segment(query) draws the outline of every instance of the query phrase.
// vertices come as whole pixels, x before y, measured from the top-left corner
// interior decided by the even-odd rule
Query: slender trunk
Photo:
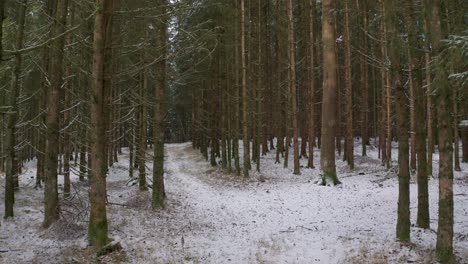
[[[106,68],[107,55],[106,48],[108,44],[106,37],[108,36],[107,30],[111,30],[111,20],[113,4],[111,0],[97,0],[98,7],[95,19],[94,39],[93,48],[92,85],[91,108],[91,139],[90,150],[91,154],[90,177],[90,215],[88,229],[88,239],[91,245],[98,249],[102,248],[108,241],[108,227],[106,206],[107,200],[106,180],[107,172],[107,144],[105,143],[107,139],[107,128],[108,122],[106,113],[108,112],[107,98],[109,86],[106,82],[108,82],[110,77],[105,74],[109,72]]]
[[[409,67],[408,72],[409,76],[409,83],[410,93],[409,97],[410,105],[409,103],[410,115],[410,166],[412,172],[416,171],[416,123],[415,102],[415,98],[414,75],[414,71],[411,59],[411,54],[409,50],[408,49]]]
[[[62,80],[63,49],[65,42],[64,37],[60,37],[51,44],[50,55],[49,73],[50,77],[50,87],[47,96],[47,111],[46,124],[47,128],[46,135],[47,140],[46,145],[44,167],[45,165],[45,190],[44,205],[45,205],[43,226],[48,227],[53,223],[58,220],[59,216],[58,190],[57,187],[57,160],[59,152],[59,139],[60,135],[59,126],[60,104],[59,103]],[[56,10],[54,18],[54,23],[52,27],[52,35],[55,36],[61,35],[65,30],[68,5],[68,0],[64,0],[56,2]]]
[[[248,97],[247,92],[246,59],[245,36],[245,13],[244,0],[241,0],[241,51],[242,77],[242,96],[243,114],[242,118],[243,134],[243,148],[244,146],[243,155],[243,162],[244,160],[243,170],[244,178],[249,176],[250,163],[249,145],[249,136],[248,119],[247,121],[248,115]]]
[[[63,118],[63,125],[65,128],[63,131],[63,151],[64,169],[63,173],[64,179],[64,197],[69,197],[71,189],[70,174],[70,161],[71,151],[70,132],[67,128],[70,122],[70,110],[65,110]],[[67,109],[70,105],[70,94],[69,90],[72,88],[70,84],[71,80],[69,80],[65,86],[63,93],[65,93],[64,98],[64,109]],[[69,65],[66,70],[66,77],[70,76],[71,70]],[[71,43],[68,40],[67,43]],[[71,35],[67,36],[68,37]]]
[[[410,241],[410,185],[409,157],[408,134],[408,128],[406,120],[408,113],[406,105],[406,98],[404,86],[402,82],[402,78],[400,56],[400,48],[402,47],[398,28],[398,15],[397,6],[402,3],[398,0],[386,0],[384,5],[385,9],[385,23],[387,27],[387,45],[389,53],[388,56],[390,63],[390,70],[392,82],[392,86],[395,92],[395,101],[396,123],[398,142],[398,178],[399,184],[398,207],[398,216],[396,230],[397,238],[401,241]]]
[[[405,7],[405,16],[407,21],[409,38],[408,41],[408,59],[411,73],[410,80],[414,89],[413,93],[414,105],[413,121],[411,130],[414,137],[415,150],[417,158],[417,174],[418,196],[417,226],[421,228],[430,228],[429,207],[429,198],[427,172],[426,136],[426,129],[425,100],[424,96],[425,92],[423,85],[423,77],[422,62],[423,54],[421,51],[421,46],[418,41],[418,28],[415,23],[416,19],[414,10],[416,6],[411,0]]]
[[[292,0],[288,0],[287,4],[288,16],[288,32],[289,48],[290,70],[290,79],[292,102],[292,112],[293,135],[294,157],[294,166],[293,173],[297,175],[300,174],[299,152],[298,131],[298,115],[296,81],[296,72],[295,49],[294,28],[293,13],[293,9]]]
[[[346,150],[344,154],[350,169],[353,170],[354,168],[354,153],[353,130],[353,101],[352,78],[351,53],[350,33],[349,12],[349,0],[346,0],[345,3],[345,53],[345,76],[346,110],[346,137],[345,144]]]
[[[234,77],[235,81],[234,90],[234,113],[235,111],[234,118],[234,123],[233,148],[233,152],[236,175],[240,177],[241,171],[240,165],[239,148],[239,139],[240,109],[239,105],[240,99],[239,101],[240,95],[239,97],[240,92],[239,77],[239,71],[238,67],[239,63],[239,46],[237,45],[238,41],[239,34],[238,30],[239,20],[238,12],[235,16],[234,37],[234,43],[236,43],[234,53],[235,66],[233,68],[234,72],[235,70]],[[235,5],[236,11],[238,8],[238,1],[235,1]]]
[[[148,79],[148,68],[144,68],[142,75],[142,79],[139,98],[140,99],[139,124],[139,133],[138,152],[139,152],[138,156],[139,160],[138,159],[139,177],[139,190],[144,191],[148,190],[146,180],[146,158],[147,136],[147,106],[146,99],[147,101]]]
[[[457,93],[456,89],[454,89],[453,94],[453,114],[454,144],[454,170],[457,171],[461,171],[460,163],[459,148],[459,138],[458,117],[459,113],[458,108],[458,102]]]
[[[362,123],[361,127],[362,141],[362,155],[365,156],[367,155],[367,145],[369,145],[369,83],[369,73],[367,60],[361,57],[361,82],[363,85],[362,97],[361,116]],[[363,47],[362,52],[366,52],[369,50],[368,45],[368,4],[367,0],[363,0],[363,25],[364,29],[363,38]]]
[[[167,112],[166,107],[166,97],[165,93],[166,87],[166,63],[167,49],[166,45],[167,39],[167,4],[168,6],[167,0],[160,0],[158,1],[161,18],[157,26],[156,47],[158,50],[161,59],[156,63],[155,67],[156,81],[154,89],[156,100],[154,111],[153,143],[154,152],[153,167],[153,182],[152,205],[153,210],[164,208],[165,193],[164,176],[164,136],[166,127],[165,125]]]
[[[381,113],[380,128],[379,143],[381,151],[381,157],[382,165],[385,165],[387,160],[387,151],[386,130],[387,126],[386,117],[387,117],[386,110],[387,110],[386,103],[387,102],[386,97],[386,77],[387,73],[386,69],[383,65],[381,68],[380,66],[381,84]],[[386,38],[385,27],[383,21],[380,26],[381,32],[381,41],[383,42],[381,45],[381,58],[380,58],[382,62],[386,60],[386,53],[385,42]]]
[[[72,84],[73,80],[70,79],[64,84],[62,94],[64,98],[64,109],[66,109],[63,115],[63,123],[64,129],[62,130],[63,134],[63,151],[64,169],[63,173],[64,179],[64,197],[69,197],[71,192],[70,169],[70,158],[72,155],[72,151],[70,132],[70,109],[69,109],[71,102]],[[70,78],[72,73],[71,64],[67,64],[66,69],[65,78]],[[67,45],[72,45],[72,34],[66,35],[66,41]],[[70,24],[74,23],[74,9],[72,7],[70,17]]]
[[[435,76],[433,85],[437,88],[436,98],[437,102],[438,142],[439,154],[439,205],[438,216],[439,214],[436,247],[436,253],[438,260],[442,263],[448,263],[454,259],[453,252],[453,223],[453,159],[452,112],[453,109],[451,105],[453,103],[452,90],[448,82],[448,75],[447,70],[439,58],[435,57],[435,64],[430,64],[435,66]],[[430,3],[431,5],[429,10],[432,16],[430,30],[432,38],[432,44],[435,56],[439,55],[443,49],[442,39],[444,38],[441,28],[440,5],[441,0],[435,0]]]
[[[18,117],[18,110],[17,98],[19,97],[21,82],[22,60],[22,54],[16,54],[15,59],[14,80],[10,89],[9,106],[10,106],[9,113],[7,117],[7,125],[5,142],[6,164],[5,204],[5,211],[4,218],[14,217],[15,189],[15,182],[18,177],[18,172],[16,167],[14,166],[16,153],[15,149],[16,141],[16,125]],[[27,0],[20,1],[18,28],[15,49],[21,49],[23,46],[25,23],[25,19],[27,8]],[[0,16],[3,16],[3,1],[1,4]]]
[[[310,48],[309,52],[310,60],[310,71],[309,80],[310,84],[309,99],[309,116],[308,114],[309,122],[309,134],[308,132],[309,139],[309,143],[308,150],[309,154],[308,161],[308,168],[314,168],[314,158],[313,156],[315,140],[315,107],[315,65],[314,46],[315,42],[314,35],[314,30],[315,8],[316,2],[313,0],[309,0],[309,38]]]
[[[433,96],[430,90],[431,85],[432,81],[431,80],[430,55],[430,40],[427,38],[425,45],[425,75],[427,91],[427,124],[427,163],[428,167],[427,170],[429,175],[432,175],[433,169],[432,163],[433,163],[434,144],[433,121],[433,106],[432,102]],[[429,26],[429,18],[425,16],[424,23],[424,30],[426,34],[428,34]]]

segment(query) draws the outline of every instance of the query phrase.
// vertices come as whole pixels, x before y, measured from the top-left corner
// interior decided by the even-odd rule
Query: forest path
[[[185,195],[184,204],[188,210],[184,213],[191,228],[184,233],[184,251],[203,263],[223,263],[227,261],[234,263],[338,263],[345,257],[346,243],[362,236],[371,237],[376,226],[381,224],[373,221],[374,217],[363,217],[363,213],[381,210],[382,215],[389,212],[385,209],[378,205],[384,201],[396,206],[395,198],[375,197],[369,200],[370,192],[361,186],[348,186],[346,191],[341,188],[322,187],[312,183],[314,176],[301,176],[283,175],[291,180],[284,182],[251,183],[247,184],[241,180],[238,184],[219,179],[221,172],[216,172],[197,150],[192,149],[190,144],[166,145],[167,157],[166,169],[169,192],[176,192]],[[393,228],[394,214],[387,218]]]
[[[166,145],[165,179],[167,196],[166,208],[155,212],[151,208],[151,189],[143,193],[129,176],[129,150],[124,148],[119,161],[110,167],[107,180],[108,200],[109,237],[121,242],[126,256],[124,263],[298,263],[433,263],[437,228],[438,180],[429,180],[431,223],[431,230],[424,230],[411,226],[411,245],[403,246],[395,240],[395,232],[398,186],[398,181],[394,173],[388,173],[380,166],[375,149],[370,148],[367,158],[356,156],[356,170],[350,173],[345,163],[337,159],[337,170],[343,185],[336,187],[328,187],[315,184],[319,177],[320,170],[302,168],[301,175],[293,175],[291,169],[285,169],[282,164],[275,164],[274,152],[269,153],[261,159],[261,174],[252,170],[250,179],[227,173],[220,168],[213,168],[190,143]],[[72,170],[73,199],[61,205],[64,210],[61,221],[49,229],[40,228],[43,217],[43,189],[34,189],[34,177],[36,173],[36,161],[27,163],[20,179],[20,187],[15,204],[15,219],[0,220],[0,263],[94,263],[94,256],[88,248],[87,237],[87,210],[88,184],[79,182],[76,168]],[[455,173],[454,188],[454,244],[459,263],[468,264],[468,195],[468,164],[462,164],[463,172]],[[417,197],[417,184],[411,182],[411,222],[416,223]],[[147,172],[150,181],[152,170],[151,153],[148,153]],[[113,259],[101,263],[118,263],[122,255],[116,254]],[[63,177],[59,177],[60,191],[63,185]],[[0,197],[4,187],[0,179]],[[305,165],[307,159],[301,159],[301,164]],[[315,155],[318,161],[319,149]],[[0,202],[0,212],[4,208]],[[138,171],[133,171],[136,178]]]

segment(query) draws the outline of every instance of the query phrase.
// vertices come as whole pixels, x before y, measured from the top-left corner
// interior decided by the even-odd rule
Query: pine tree
[[[336,105],[337,87],[336,78],[337,80],[336,71],[335,40],[333,22],[333,0],[322,0],[322,27],[323,49],[323,97],[322,104],[321,151],[321,168],[323,175],[324,184],[329,181],[334,184],[338,184],[340,183],[337,177],[335,163],[335,136],[336,118],[335,113]]]

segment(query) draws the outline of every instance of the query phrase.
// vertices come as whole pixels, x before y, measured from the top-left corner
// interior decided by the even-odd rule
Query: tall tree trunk
[[[453,120],[454,140],[454,170],[457,171],[461,171],[460,163],[459,148],[459,138],[458,117],[459,114],[458,105],[457,91],[455,89],[453,92]]]
[[[70,117],[70,113],[71,109],[68,108],[72,106],[71,105],[72,88],[73,79],[68,79],[63,87],[62,94],[64,98],[64,105],[63,109],[66,109],[63,114],[63,130],[62,128],[63,136],[63,151],[64,169],[63,173],[64,179],[64,197],[69,197],[71,192],[70,169],[70,158],[72,154],[72,150],[70,132],[71,134]],[[70,78],[72,71],[72,66],[69,62],[66,66],[65,78]],[[74,23],[75,8],[72,7],[69,20],[71,25]],[[66,41],[67,45],[72,45],[72,35],[70,34],[66,36]]]
[[[239,16],[237,12],[235,16],[234,37],[234,43],[236,43],[234,53],[234,57],[235,65],[232,69],[235,71],[234,76],[235,81],[234,84],[234,101],[233,99],[234,107],[234,120],[233,151],[234,161],[236,173],[237,176],[240,176],[241,172],[240,164],[239,149],[239,133],[240,129],[239,126],[241,118],[240,117],[240,109],[239,105],[240,99],[240,89],[241,85],[239,85],[239,71],[238,66],[240,65],[239,60],[239,26],[238,28],[239,22]],[[235,10],[238,10],[239,1],[235,1]],[[243,86],[241,89],[243,90]]]
[[[387,160],[387,142],[386,137],[387,119],[386,121],[387,115],[386,98],[387,84],[386,82],[387,70],[385,66],[380,66],[381,84],[381,115],[380,126],[379,143],[381,150],[381,155],[382,165],[385,165]],[[381,32],[381,39],[382,43],[380,48],[381,54],[380,58],[382,62],[386,61],[386,52],[385,41],[386,43],[385,23],[382,21],[380,26]]]
[[[43,226],[48,227],[53,223],[58,220],[59,216],[58,190],[57,185],[57,160],[59,152],[59,143],[60,131],[59,127],[60,105],[60,93],[63,74],[62,70],[65,39],[63,36],[51,43],[49,65],[50,87],[47,96],[47,111],[46,124],[47,128],[46,135],[47,140],[46,145],[44,167],[45,165],[45,178],[44,201],[45,205]],[[56,1],[56,6],[53,26],[52,31],[52,36],[58,36],[64,33],[67,20],[68,0]]]
[[[410,92],[409,93],[409,99],[410,119],[410,167],[412,172],[416,171],[416,123],[415,100],[416,100],[415,95],[414,72],[411,52],[408,47],[408,57],[409,65],[408,72],[409,76],[408,79]]]
[[[415,1],[409,1],[405,7],[405,16],[407,21],[409,38],[408,43],[409,47],[408,51],[409,63],[412,74],[412,78],[414,89],[414,123],[412,129],[412,136],[415,135],[415,149],[417,157],[417,173],[418,195],[417,226],[421,228],[430,228],[429,207],[429,199],[427,171],[426,135],[425,94],[425,90],[423,84],[423,71],[422,67],[423,63],[423,54],[421,45],[418,42],[418,38],[419,32],[416,24],[415,11]]]
[[[298,115],[296,79],[296,70],[295,51],[294,28],[293,13],[293,9],[292,0],[288,0],[287,4],[288,20],[288,34],[289,48],[290,70],[290,79],[292,102],[292,113],[293,134],[294,156],[294,166],[293,173],[297,175],[300,174],[299,152],[298,131]]]
[[[22,64],[22,54],[16,54],[15,59],[14,80],[10,89],[9,106],[10,107],[8,117],[5,142],[6,168],[5,201],[5,211],[4,218],[14,217],[14,207],[15,197],[14,193],[15,185],[15,178],[18,179],[18,173],[17,169],[14,165],[15,156],[16,156],[15,150],[16,140],[16,125],[19,111],[17,101],[20,92]],[[18,17],[19,19],[18,23],[19,27],[17,32],[15,48],[18,50],[23,48],[25,24],[25,19],[27,8],[27,0],[22,0],[19,4],[20,4]],[[0,16],[3,16],[3,1],[1,4]]]
[[[361,56],[361,82],[363,85],[362,95],[361,118],[362,122],[361,126],[362,142],[362,155],[365,156],[367,155],[367,146],[369,143],[369,81],[369,73],[367,60]],[[363,12],[363,21],[364,33],[362,34],[363,42],[363,46],[362,52],[366,52],[369,50],[368,43],[368,13],[369,7],[368,0],[363,0],[362,8]]]
[[[66,108],[70,107],[70,94],[69,90],[71,89],[71,83],[70,85],[71,80],[68,80],[65,85],[63,89],[64,97],[64,109],[66,109],[63,116],[63,127],[64,125],[63,134],[63,151],[64,169],[63,173],[64,179],[64,197],[69,197],[71,189],[70,174],[70,163],[71,147],[69,126],[70,120],[70,110]],[[70,65],[68,65],[66,71],[66,77],[71,75]],[[68,40],[67,43],[71,43]],[[67,36],[68,37],[71,35]]]
[[[139,152],[138,156],[139,160],[138,159],[139,177],[139,187],[140,191],[144,191],[148,190],[146,180],[146,159],[147,137],[147,106],[146,99],[147,101],[148,71],[145,67],[142,74],[142,79],[139,98],[140,99],[139,124],[139,133],[138,152]]]
[[[385,0],[385,22],[387,26],[387,31],[388,35],[387,44],[389,53],[390,69],[392,83],[395,93],[395,102],[396,120],[398,143],[398,173],[399,185],[398,208],[398,215],[396,231],[397,237],[400,241],[410,241],[410,191],[409,186],[410,182],[409,161],[408,128],[406,119],[408,114],[406,106],[406,97],[404,87],[402,80],[400,56],[400,48],[402,47],[398,28],[398,15],[397,8],[402,3],[398,0]]]
[[[102,248],[108,241],[108,228],[106,204],[107,200],[106,182],[107,170],[107,147],[106,143],[107,137],[107,132],[108,116],[106,116],[108,105],[107,106],[108,85],[106,84],[111,76],[105,76],[109,71],[106,70],[106,53],[108,31],[112,28],[110,24],[113,6],[112,0],[96,0],[98,7],[95,20],[93,51],[92,81],[91,112],[91,135],[90,150],[91,154],[90,193],[90,204],[91,204],[89,225],[88,226],[88,239],[91,245],[98,249]]]
[[[322,20],[323,56],[323,89],[322,112],[321,141],[321,169],[324,175],[322,176],[325,184],[328,180],[337,185],[339,182],[336,172],[335,159],[335,143],[336,111],[336,98],[337,94],[336,75],[336,69],[337,67],[335,53],[335,40],[333,22],[333,0],[322,0],[323,11]]]
[[[443,263],[448,263],[454,259],[453,252],[453,176],[453,159],[452,112],[453,109],[451,104],[453,103],[452,90],[448,82],[448,72],[441,60],[441,58],[435,57],[435,62],[434,66],[435,76],[433,84],[437,91],[436,96],[437,100],[437,104],[439,163],[439,208],[438,213],[439,217],[438,222],[436,253],[438,260]],[[439,56],[443,49],[443,45],[442,41],[444,38],[441,27],[440,4],[441,0],[427,1],[428,7],[428,11],[432,14],[430,29],[432,40],[433,51],[435,56]]]
[[[168,20],[166,12],[167,12],[167,0],[159,0],[158,2],[161,19],[157,25],[156,47],[159,52],[159,59],[155,66],[156,81],[154,90],[155,92],[156,102],[154,110],[154,126],[153,131],[154,135],[153,144],[154,144],[153,177],[152,209],[164,208],[165,193],[164,178],[164,134],[166,126],[165,125],[167,112],[166,107],[166,97],[165,93],[166,87],[166,63],[167,49],[166,45],[167,39],[167,27]]]
[[[345,147],[346,149],[344,154],[350,169],[353,170],[354,168],[354,155],[353,124],[353,101],[352,78],[351,53],[350,33],[349,10],[349,0],[345,0],[345,34],[344,38],[345,46],[345,80],[346,114],[346,132]]]
[[[241,52],[240,57],[241,55],[242,73],[242,95],[243,115],[242,122],[243,130],[242,128],[243,134],[243,148],[244,146],[243,155],[243,171],[244,177],[249,177],[250,161],[250,156],[249,152],[250,146],[249,139],[248,116],[248,103],[247,78],[246,59],[245,36],[245,13],[244,0],[241,0],[241,4],[240,8],[241,14]]]
[[[309,48],[310,64],[310,69],[309,80],[310,84],[309,99],[309,116],[308,114],[309,122],[309,130],[308,134],[309,138],[308,153],[309,151],[308,164],[308,168],[314,168],[314,160],[313,153],[314,155],[315,133],[315,67],[314,44],[315,44],[314,33],[315,30],[314,25],[316,2],[313,0],[309,0],[309,42],[310,50]]]
[[[426,37],[425,50],[425,76],[427,91],[426,90],[427,98],[427,158],[427,162],[428,166],[427,170],[429,175],[432,175],[433,169],[432,163],[433,163],[434,144],[433,121],[433,106],[432,102],[433,100],[433,96],[430,89],[432,83],[431,76],[430,57],[431,41]],[[429,17],[425,15],[424,22],[424,30],[427,36],[429,32]]]

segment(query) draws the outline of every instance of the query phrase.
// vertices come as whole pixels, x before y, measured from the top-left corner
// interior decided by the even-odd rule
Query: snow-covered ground
[[[188,143],[166,145],[167,158],[166,169],[167,209],[153,213],[150,206],[151,192],[138,192],[138,187],[129,183],[128,170],[128,153],[124,153],[110,170],[108,178],[108,209],[110,237],[121,242],[125,251],[105,257],[101,262],[114,263],[122,262],[129,263],[434,263],[434,250],[436,241],[438,196],[437,172],[430,180],[430,198],[431,230],[423,230],[413,226],[411,230],[412,244],[402,245],[395,241],[395,230],[398,187],[395,169],[386,172],[377,159],[377,151],[373,146],[368,147],[368,157],[360,157],[361,146],[356,142],[356,169],[351,172],[341,160],[337,160],[337,169],[342,185],[337,187],[318,186],[319,170],[305,168],[306,159],[301,160],[303,167],[300,175],[292,175],[292,168],[284,169],[282,164],[274,164],[274,152],[261,158],[261,173],[253,172],[250,179],[227,174],[219,168],[214,168]],[[96,260],[87,246],[86,237],[87,185],[77,181],[77,176],[73,174],[74,192],[70,201],[62,201],[62,220],[47,231],[40,227],[43,216],[42,191],[34,189],[35,162],[30,162],[20,179],[21,186],[15,206],[16,219],[0,221],[0,263],[88,263]],[[454,243],[456,254],[461,263],[468,263],[468,164],[462,164],[463,171],[455,173],[454,188],[455,210]],[[415,223],[417,204],[417,187],[413,179],[411,186],[412,223]],[[4,181],[1,175],[0,192],[3,198]],[[434,172],[438,167],[438,156],[434,155]],[[315,162],[319,165],[319,151],[315,150]],[[149,161],[147,170],[151,173],[152,165]],[[396,160],[397,154],[396,148],[392,154]],[[4,210],[2,201],[0,211]]]

